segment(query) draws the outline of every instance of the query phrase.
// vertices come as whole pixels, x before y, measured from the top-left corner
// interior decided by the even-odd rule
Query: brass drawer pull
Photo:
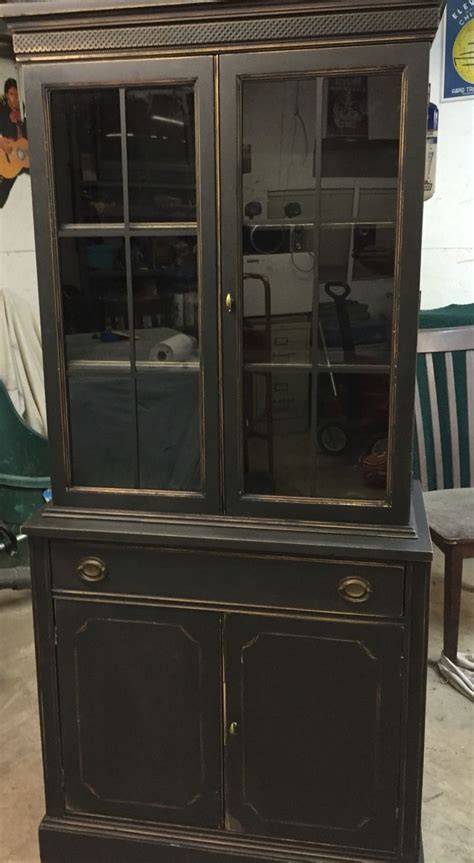
[[[347,601],[355,603],[361,603],[367,601],[373,593],[370,582],[365,579],[360,577],[347,577],[340,582],[338,589],[341,596]]]
[[[97,582],[103,580],[107,573],[107,568],[105,563],[99,558],[92,557],[92,558],[81,559],[77,567],[77,573],[82,580],[88,582]]]
[[[238,730],[238,726],[237,722],[231,722],[229,726],[229,733],[232,737],[236,735]]]

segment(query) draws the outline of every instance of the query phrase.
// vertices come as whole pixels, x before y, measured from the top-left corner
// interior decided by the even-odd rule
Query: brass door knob
[[[340,582],[338,589],[341,596],[347,601],[355,603],[361,603],[367,601],[370,597],[373,591],[370,582],[363,578],[359,577],[347,577]]]
[[[235,736],[237,734],[238,726],[237,722],[231,722],[229,726],[229,733],[231,736]]]
[[[230,313],[233,311],[234,307],[234,299],[231,293],[227,293],[226,297],[225,298],[225,302],[226,310]]]
[[[107,573],[107,568],[105,563],[99,558],[92,557],[83,559],[80,561],[76,569],[77,573],[82,580],[88,582],[97,582],[103,580]]]

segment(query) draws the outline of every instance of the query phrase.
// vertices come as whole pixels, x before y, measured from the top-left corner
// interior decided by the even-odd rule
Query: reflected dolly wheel
[[[327,454],[335,456],[340,455],[346,448],[348,444],[348,437],[344,427],[336,423],[328,422],[319,429],[317,436],[320,448]]]
[[[381,432],[380,434],[374,436],[371,440],[369,445],[367,449],[367,454],[371,454],[380,455],[388,451],[388,438],[386,433]]]

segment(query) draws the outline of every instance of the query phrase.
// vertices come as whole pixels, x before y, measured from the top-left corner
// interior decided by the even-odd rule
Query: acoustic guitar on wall
[[[21,138],[11,141],[12,149],[9,154],[0,149],[0,177],[11,179],[15,178],[22,170],[30,168],[29,151],[29,145],[26,138]]]

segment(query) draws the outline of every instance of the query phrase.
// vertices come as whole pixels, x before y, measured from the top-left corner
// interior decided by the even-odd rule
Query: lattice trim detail
[[[14,34],[14,50],[17,55],[79,53],[203,45],[207,46],[243,42],[256,43],[270,41],[284,41],[342,35],[361,35],[417,31],[435,31],[439,20],[437,7],[423,7],[416,9],[398,9],[373,12],[314,15],[292,17],[247,19],[241,20],[187,23],[157,24],[142,26],[38,32],[22,32]]]

